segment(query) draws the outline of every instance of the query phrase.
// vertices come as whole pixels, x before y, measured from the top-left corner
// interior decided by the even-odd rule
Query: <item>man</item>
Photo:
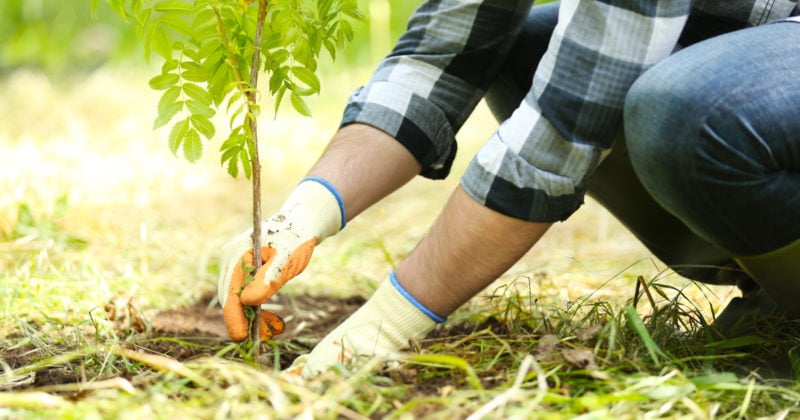
[[[346,222],[417,175],[433,178],[446,177],[456,149],[454,134],[484,96],[502,125],[474,157],[443,211],[421,242],[356,313],[335,329],[294,366],[305,375],[313,375],[355,355],[386,355],[405,347],[410,338],[419,338],[504,272],[540,239],[552,223],[569,218],[589,193],[616,215],[655,255],[685,277],[710,283],[739,284],[745,295],[725,311],[730,321],[777,304],[788,312],[800,294],[800,117],[800,23],[769,23],[799,14],[795,1],[720,0],[608,1],[570,0],[531,8],[530,1],[470,1],[442,0],[425,2],[410,19],[408,30],[378,67],[367,85],[354,92],[345,110],[341,128],[304,181],[290,194],[280,211],[265,223],[265,266],[243,291],[240,258],[250,244],[245,232],[225,248],[230,261],[219,285],[230,330],[242,330],[241,304],[260,305],[306,266],[316,243],[342,229]]]

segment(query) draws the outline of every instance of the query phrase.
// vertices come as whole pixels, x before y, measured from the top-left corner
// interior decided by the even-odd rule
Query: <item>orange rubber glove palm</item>
[[[300,183],[288,198],[281,210],[262,224],[262,265],[249,283],[245,285],[246,274],[253,266],[253,256],[251,230],[245,231],[226,244],[223,250],[225,268],[221,273],[218,289],[219,300],[222,305],[225,323],[232,341],[242,341],[247,337],[250,326],[243,307],[262,305],[290,280],[302,272],[309,263],[314,247],[325,238],[338,232],[345,224],[343,203],[334,187],[325,181],[317,178],[308,178]],[[283,331],[283,321],[275,314],[261,310],[261,329],[263,338],[268,338]]]

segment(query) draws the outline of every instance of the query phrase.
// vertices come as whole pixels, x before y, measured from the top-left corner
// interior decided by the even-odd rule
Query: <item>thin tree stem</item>
[[[253,152],[251,158],[252,175],[253,227],[252,236],[254,259],[254,273],[258,270],[261,264],[261,168],[258,150],[257,123],[256,117],[257,101],[257,85],[260,66],[261,44],[264,24],[266,17],[268,0],[260,0],[259,5],[250,74],[250,89],[247,93],[248,103],[248,124],[253,147]],[[252,324],[250,335],[254,345],[254,358],[257,364],[260,353],[260,306],[255,306],[255,318]]]

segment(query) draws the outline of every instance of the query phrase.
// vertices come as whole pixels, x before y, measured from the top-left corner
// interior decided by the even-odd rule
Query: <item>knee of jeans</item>
[[[677,162],[684,159],[678,154],[685,153],[670,140],[678,128],[670,123],[672,110],[668,107],[664,106],[659,99],[660,89],[652,87],[646,80],[636,82],[630,90],[626,98],[624,112],[624,120],[625,140],[631,162],[637,174],[648,189],[652,186],[662,184],[660,177],[669,175],[664,169],[663,162]]]
[[[702,108],[690,90],[686,89],[686,84],[668,83],[666,78],[658,74],[651,78],[646,73],[631,88],[626,98],[624,114],[625,139],[631,164],[641,183],[652,197],[663,207],[673,213],[681,213],[699,186],[696,172],[692,169],[698,153],[696,134],[702,124]]]

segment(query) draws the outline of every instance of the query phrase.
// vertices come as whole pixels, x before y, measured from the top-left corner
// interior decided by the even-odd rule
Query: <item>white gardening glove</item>
[[[239,234],[224,246],[222,257],[223,267],[218,284],[218,296],[223,309],[225,323],[232,341],[241,341],[247,338],[249,329],[243,306],[262,305],[287,282],[305,269],[317,244],[327,237],[336,234],[346,223],[343,203],[336,189],[326,181],[319,178],[305,178],[294,190],[277,213],[262,223],[261,243],[262,247],[262,266],[255,274],[252,282],[245,286],[245,268],[254,266],[251,234],[252,229]],[[262,321],[267,322],[262,327],[262,337],[270,338],[272,329],[268,327],[277,316],[262,310]]]
[[[298,357],[283,373],[290,375],[299,375],[307,378],[325,372],[333,365],[346,363],[357,356],[370,356],[389,357],[408,346],[409,339],[421,339],[439,323],[445,322],[446,318],[432,312],[413,297],[400,285],[392,272],[387,280],[381,283],[376,291],[365,304],[319,342],[309,354]]]

